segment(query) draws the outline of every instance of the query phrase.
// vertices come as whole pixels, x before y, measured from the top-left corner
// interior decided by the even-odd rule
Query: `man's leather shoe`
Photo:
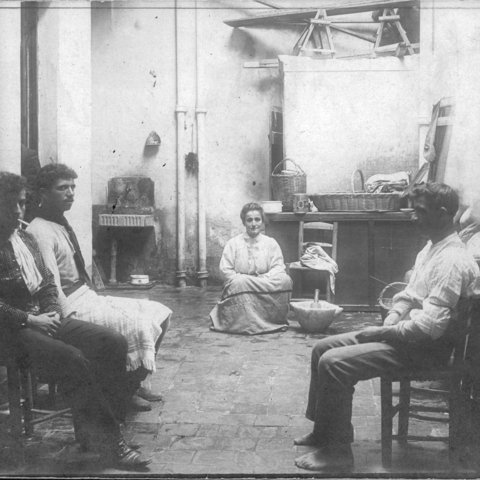
[[[162,401],[163,399],[162,395],[159,393],[154,392],[150,390],[148,390],[142,387],[141,387],[137,390],[136,395],[147,401],[151,402]]]
[[[143,444],[133,441],[128,441],[130,442],[126,442],[129,447],[134,450],[138,450],[143,447]]]
[[[82,453],[98,453],[98,448],[88,444],[84,443],[80,443],[80,449]],[[134,450],[138,450],[142,448],[143,444],[137,442],[131,441],[129,442],[125,442],[130,449]]]
[[[129,408],[134,411],[150,411],[152,407],[150,403],[137,395],[133,395],[129,403]]]
[[[141,469],[147,466],[151,461],[151,459],[147,458],[142,455],[137,451],[129,447],[125,441],[122,438],[114,447],[111,452],[111,459],[115,466],[119,468],[128,469]]]

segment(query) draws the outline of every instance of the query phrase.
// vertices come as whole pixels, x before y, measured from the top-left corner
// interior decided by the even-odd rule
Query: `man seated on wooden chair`
[[[353,456],[350,444],[353,440],[353,427],[351,422],[354,387],[356,382],[407,369],[436,367],[448,363],[453,347],[447,327],[454,328],[454,310],[460,297],[479,295],[479,269],[473,257],[462,243],[454,229],[453,220],[459,204],[458,194],[448,185],[437,183],[428,183],[414,188],[410,194],[414,209],[412,220],[417,226],[420,234],[430,240],[417,256],[413,273],[405,290],[394,297],[394,304],[382,327],[369,327],[360,331],[328,337],[319,341],[314,347],[312,353],[310,387],[306,417],[314,422],[313,432],[294,440],[295,445],[314,445],[318,449],[296,459],[296,465],[304,469],[330,471],[351,470],[353,466]]]
[[[37,244],[32,236],[18,227],[25,211],[26,197],[26,178],[7,172],[0,172],[0,347],[3,354],[16,359],[22,366],[38,368],[56,381],[72,407],[76,437],[85,449],[101,453],[117,468],[141,468],[151,462],[124,442],[117,419],[124,420],[126,407],[126,371],[127,343],[124,337],[113,330],[78,320],[69,316],[62,319],[57,290],[52,273],[46,268]]]
[[[127,360],[127,379],[128,405],[131,410],[142,411],[152,410],[151,402],[163,400],[161,395],[150,388],[149,375],[156,371],[156,354],[169,327],[172,311],[160,302],[144,299],[126,298],[98,295],[95,291],[86,267],[77,237],[64,214],[71,209],[75,198],[75,186],[76,172],[65,164],[48,164],[41,168],[36,177],[37,196],[41,203],[36,212],[36,217],[26,229],[36,239],[46,265],[53,275],[58,288],[59,302],[66,317],[73,312],[78,319],[118,331],[126,338],[128,347]]]

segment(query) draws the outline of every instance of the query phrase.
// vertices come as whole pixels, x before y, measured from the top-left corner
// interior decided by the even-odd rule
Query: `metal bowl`
[[[149,283],[149,276],[147,275],[130,275],[130,283],[140,285]]]

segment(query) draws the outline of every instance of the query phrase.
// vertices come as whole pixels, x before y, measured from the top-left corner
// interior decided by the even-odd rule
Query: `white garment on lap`
[[[142,365],[148,370],[155,371],[155,343],[162,331],[161,325],[172,313],[170,309],[158,302],[130,298],[108,297],[99,296],[86,285],[82,286],[70,296],[66,297],[61,287],[65,287],[70,285],[81,278],[75,263],[73,246],[64,227],[56,223],[36,217],[30,224],[27,230],[35,237],[39,245],[45,264],[53,274],[58,288],[59,298],[63,316],[67,316],[75,312],[75,318],[111,328],[125,336],[128,344],[127,370],[134,370]]]
[[[96,295],[94,291],[84,286],[67,298],[69,309],[77,319],[112,328],[126,337],[128,344],[127,370],[134,370],[143,365],[147,370],[156,371],[155,360],[155,344],[162,332],[162,323],[173,313],[169,308],[158,302],[140,299]]]

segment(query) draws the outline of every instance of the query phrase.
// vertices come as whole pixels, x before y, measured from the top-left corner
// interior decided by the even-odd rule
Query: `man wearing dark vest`
[[[46,267],[36,241],[30,234],[18,227],[25,211],[26,197],[26,178],[7,172],[0,172],[0,347],[2,354],[15,359],[25,366],[40,370],[56,381],[72,407],[76,438],[86,450],[102,453],[117,468],[142,468],[151,462],[126,444],[122,437],[118,420],[123,420],[125,413],[126,366],[127,345],[124,337],[111,329],[77,320],[72,316],[63,316],[58,300],[58,293],[52,273]]]

